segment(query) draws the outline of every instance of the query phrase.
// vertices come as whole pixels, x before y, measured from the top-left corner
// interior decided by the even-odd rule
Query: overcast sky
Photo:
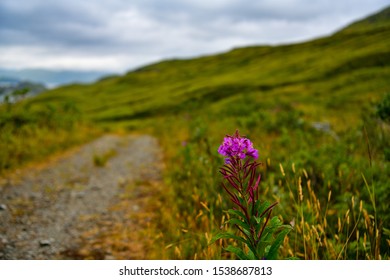
[[[32,68],[86,70],[94,70],[112,72],[123,72],[158,60],[172,58],[186,58],[226,51],[239,46],[297,42],[331,34],[346,25],[390,5],[390,0],[190,0],[10,0],[0,0],[0,68]]]

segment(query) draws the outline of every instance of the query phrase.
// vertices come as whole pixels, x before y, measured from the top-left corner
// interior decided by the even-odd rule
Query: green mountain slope
[[[374,99],[390,89],[390,23],[387,9],[381,13],[352,25],[332,36],[300,44],[271,47],[267,46],[240,48],[223,54],[192,59],[163,61],[128,73],[124,76],[104,79],[92,85],[73,85],[59,88],[49,92],[31,101],[33,103],[75,101],[91,120],[102,122],[117,122],[128,123],[138,119],[191,110],[197,107],[205,108],[209,104],[217,102],[226,102],[226,99],[234,100],[233,96],[247,95],[262,103],[272,102],[276,97],[288,102],[301,101],[296,105],[313,117],[319,117],[310,109],[314,106],[320,105],[320,113],[330,117],[339,106],[348,111],[355,109],[355,105]],[[377,18],[380,25],[371,26],[372,20]]]
[[[390,19],[390,7],[387,7],[381,11],[364,19],[355,22],[348,26],[348,27],[344,28],[342,32],[352,32],[365,31],[369,29],[373,29],[387,26]]]

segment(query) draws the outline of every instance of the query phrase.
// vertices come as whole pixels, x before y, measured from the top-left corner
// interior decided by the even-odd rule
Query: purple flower
[[[253,148],[253,143],[249,139],[240,136],[237,130],[234,136],[227,135],[218,150],[218,153],[226,157],[224,162],[228,164],[231,163],[231,158],[243,159],[247,156],[253,157],[254,159],[258,159],[258,150]]]

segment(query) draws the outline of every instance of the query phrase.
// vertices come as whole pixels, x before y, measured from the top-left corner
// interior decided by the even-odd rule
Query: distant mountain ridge
[[[47,88],[42,84],[29,81],[21,80],[14,78],[0,77],[0,103],[5,100],[12,101],[18,100],[14,93],[22,93],[23,97],[29,97],[34,96],[47,90]]]
[[[390,6],[376,13],[361,20],[356,21],[353,23],[342,29],[341,32],[348,32],[361,30],[365,30],[371,28],[375,28],[388,25],[390,20]]]
[[[82,71],[60,70],[30,69],[12,70],[14,69],[4,69],[0,68],[0,78],[13,78],[19,80],[24,80],[36,82],[41,83],[50,88],[62,85],[74,83],[89,83],[94,82],[104,76],[111,73],[100,71]]]

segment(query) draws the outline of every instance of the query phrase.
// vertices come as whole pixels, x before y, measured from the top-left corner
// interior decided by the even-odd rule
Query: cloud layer
[[[175,57],[188,57],[225,51],[238,46],[258,44],[277,44],[301,41],[328,34],[355,20],[377,11],[390,4],[389,0],[340,0],[336,1],[316,0],[282,0],[278,1],[266,0],[259,1],[243,0],[173,0],[169,1],[157,0],[69,0],[65,1],[51,0],[1,0],[0,5],[0,68],[31,68],[124,71],[157,60]]]

